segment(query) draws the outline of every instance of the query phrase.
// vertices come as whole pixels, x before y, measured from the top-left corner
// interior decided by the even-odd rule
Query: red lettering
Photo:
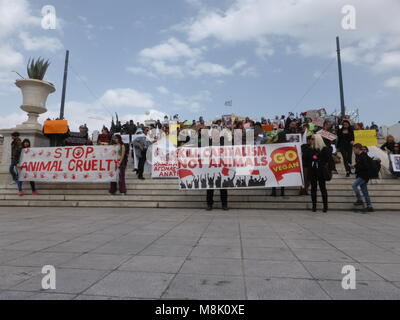
[[[58,159],[62,157],[62,148],[58,148],[55,150],[55,154],[57,154],[53,157],[56,159]]]

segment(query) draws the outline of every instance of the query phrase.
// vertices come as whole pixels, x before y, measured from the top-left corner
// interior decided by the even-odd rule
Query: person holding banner
[[[17,163],[19,162],[22,150],[23,149],[32,147],[29,139],[24,139],[22,142],[22,146],[19,152],[18,153]],[[23,182],[18,179],[17,184],[19,197],[24,195],[24,193],[22,189],[22,184]],[[32,195],[38,195],[38,193],[36,190],[35,183],[32,181],[30,181],[31,191],[32,189]]]
[[[330,160],[331,154],[329,148],[325,144],[323,139],[320,135],[314,134],[311,138],[311,149],[307,156],[307,161],[311,161],[311,166],[308,171],[309,179],[311,186],[312,212],[317,212],[317,186],[318,184],[322,195],[323,203],[323,212],[328,212],[328,195],[326,187],[326,181],[330,181],[332,177],[332,171],[330,165],[331,161]]]
[[[119,190],[121,194],[122,195],[126,195],[127,190],[126,189],[125,176],[125,172],[127,164],[127,152],[126,147],[122,140],[121,135],[116,134],[113,138],[113,142],[118,146],[119,168],[119,175],[118,180]],[[115,194],[117,190],[117,182],[111,182],[110,185],[110,191],[109,189],[110,194],[115,195]]]
[[[349,120],[344,120],[342,123],[342,127],[338,131],[338,137],[337,148],[341,153],[343,157],[344,164],[346,171],[346,177],[350,177],[351,171],[350,167],[352,163],[353,146],[355,138],[353,129],[350,124]]]

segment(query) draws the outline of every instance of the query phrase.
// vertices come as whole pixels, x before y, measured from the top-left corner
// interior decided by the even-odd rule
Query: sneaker
[[[36,191],[34,191],[33,190],[32,195],[38,195],[40,194]]]
[[[18,194],[19,196],[23,196],[24,194],[24,192],[23,191],[19,191]]]
[[[356,206],[362,206],[364,204],[362,200],[358,200],[353,204]]]
[[[144,177],[140,177],[137,179],[144,180],[146,179]]]

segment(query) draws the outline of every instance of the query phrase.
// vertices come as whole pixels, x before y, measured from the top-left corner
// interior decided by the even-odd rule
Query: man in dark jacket
[[[372,166],[372,160],[364,150],[361,144],[354,144],[354,151],[356,155],[356,163],[354,167],[356,171],[356,179],[352,185],[352,187],[355,193],[357,200],[354,204],[358,206],[364,205],[362,199],[359,189],[360,188],[363,195],[368,206],[363,210],[364,213],[369,212],[374,212],[368,190],[368,183],[370,179],[370,173]]]
[[[16,167],[18,163],[21,151],[22,145],[19,132],[15,132],[10,136],[12,137],[11,148],[11,163],[9,169],[9,171],[12,177],[13,181],[12,183],[17,183],[18,179],[17,169]]]

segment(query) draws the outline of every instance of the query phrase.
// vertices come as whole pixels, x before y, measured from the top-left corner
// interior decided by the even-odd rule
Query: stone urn
[[[16,81],[16,86],[20,88],[22,92],[23,98],[23,102],[21,106],[21,109],[28,113],[28,120],[21,125],[17,126],[17,128],[36,129],[41,130],[42,126],[38,122],[38,118],[40,114],[47,112],[46,103],[48,95],[56,91],[54,85],[48,82],[42,80],[32,79],[21,79]]]

